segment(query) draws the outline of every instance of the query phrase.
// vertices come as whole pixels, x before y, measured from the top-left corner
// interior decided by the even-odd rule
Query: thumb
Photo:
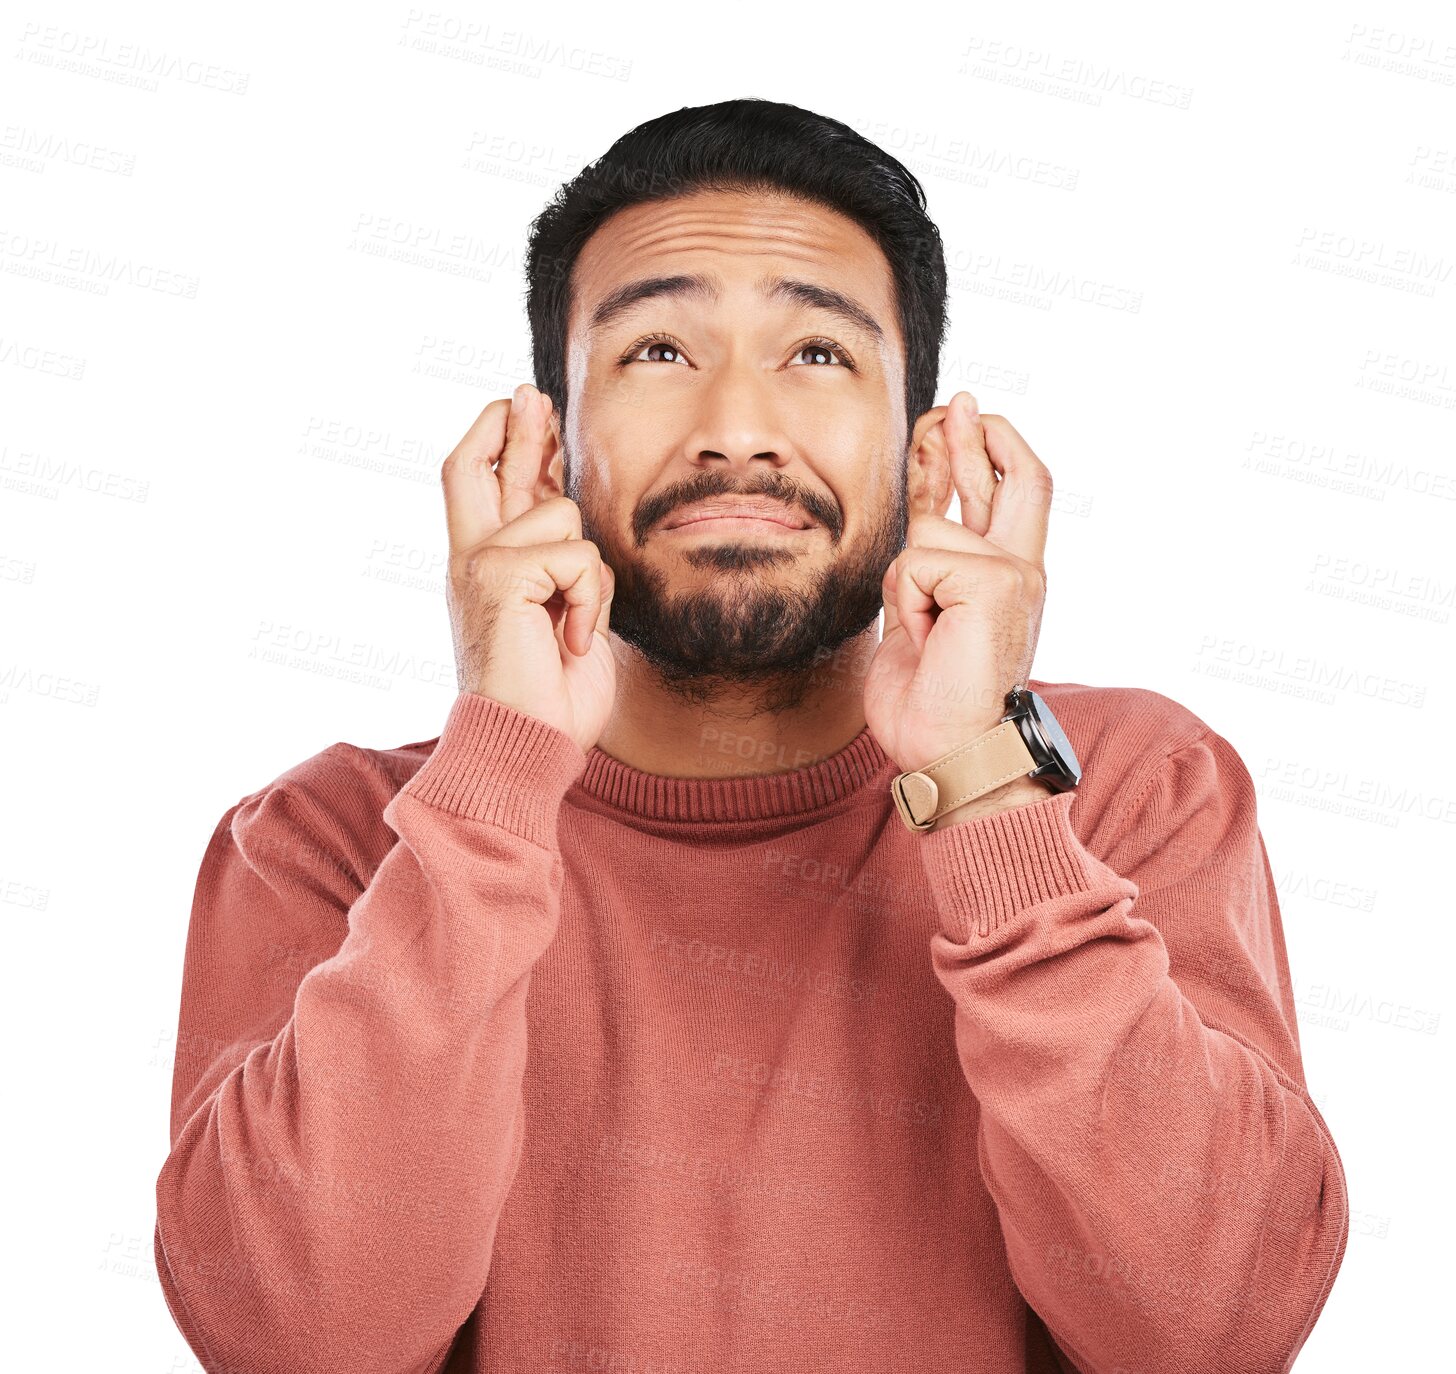
[[[895,568],[893,563],[887,570],[882,581],[882,598],[884,610],[884,625],[882,635],[882,640],[888,637],[893,629],[900,624],[895,603],[895,591],[896,585]]]
[[[615,574],[609,565],[604,560],[601,566],[602,594],[601,608],[593,632],[608,633],[610,612],[615,589]]]

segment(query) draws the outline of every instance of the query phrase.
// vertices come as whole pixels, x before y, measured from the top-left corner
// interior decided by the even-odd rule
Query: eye
[[[659,334],[645,336],[629,345],[617,361],[619,367],[639,362],[688,363],[682,346],[671,336]],[[795,348],[795,359],[801,359],[806,355],[838,359],[837,363],[816,361],[805,365],[820,367],[837,366],[852,371],[857,370],[853,359],[843,347],[826,338],[811,338]],[[658,356],[642,357],[642,353],[658,349]]]
[[[846,350],[829,340],[821,338],[814,338],[806,341],[797,347],[796,356],[802,357],[805,353],[838,357],[841,361],[836,365],[855,371],[855,365]],[[818,366],[824,365],[817,362],[809,365]]]
[[[643,338],[631,344],[618,361],[621,366],[638,361],[656,362],[661,361],[676,363],[686,361],[680,345],[669,336],[659,335],[651,335]],[[644,359],[639,356],[642,352],[654,348],[672,356]]]

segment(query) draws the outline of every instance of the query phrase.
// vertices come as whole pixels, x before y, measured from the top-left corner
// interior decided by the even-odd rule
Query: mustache
[[[824,526],[834,541],[839,539],[843,526],[842,514],[837,504],[780,473],[769,473],[749,483],[736,482],[727,474],[718,470],[706,469],[670,488],[646,498],[634,513],[632,526],[635,542],[640,545],[649,531],[663,519],[680,508],[710,498],[727,494],[765,497],[805,513]]]

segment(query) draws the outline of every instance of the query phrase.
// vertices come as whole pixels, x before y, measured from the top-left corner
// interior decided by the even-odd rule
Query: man
[[[532,228],[530,309],[538,381],[488,405],[443,466],[459,693],[437,738],[383,750],[336,743],[229,808],[203,859],[186,947],[169,1155],[158,1178],[157,1266],[173,1317],[208,1369],[254,1371],[806,1370],[1267,1371],[1288,1369],[1328,1296],[1348,1236],[1346,1186],[1335,1144],[1305,1088],[1281,922],[1247,771],[1231,745],[1186,708],[1150,690],[1032,682],[1052,481],[1018,431],[962,394],[931,407],[944,319],[944,259],[914,176],[840,123],[785,104],[743,99],[672,113],[631,132],[564,189]]]

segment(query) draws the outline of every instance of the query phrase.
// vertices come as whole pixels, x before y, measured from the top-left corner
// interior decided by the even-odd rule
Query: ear
[[[908,457],[907,488],[907,503],[910,515],[927,513],[945,517],[955,491],[947,440],[943,422],[949,407],[943,404],[921,414],[913,427]]]
[[[548,418],[546,435],[543,447],[542,464],[537,483],[536,492],[538,502],[564,495],[564,478],[563,451],[560,436],[560,420],[558,411],[553,403]]]

